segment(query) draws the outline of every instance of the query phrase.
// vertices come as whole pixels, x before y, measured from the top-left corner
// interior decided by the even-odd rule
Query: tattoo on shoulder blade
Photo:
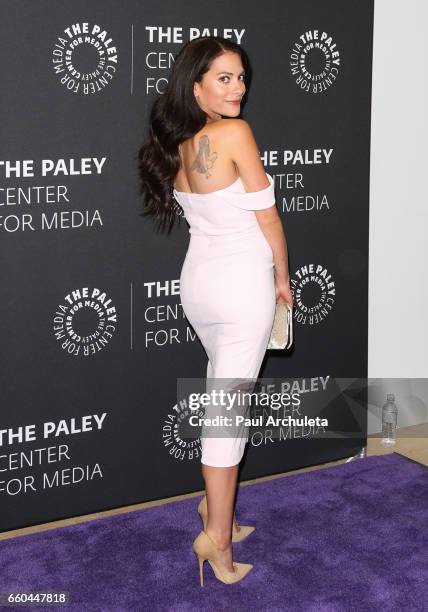
[[[212,167],[218,156],[217,152],[211,152],[209,139],[207,135],[203,135],[199,141],[199,149],[195,159],[192,164],[190,169],[202,174],[206,174],[206,178],[208,178],[212,175],[208,172]]]

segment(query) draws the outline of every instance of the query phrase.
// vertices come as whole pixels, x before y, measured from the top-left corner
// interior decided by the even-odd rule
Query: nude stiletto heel
[[[200,584],[202,588],[203,585],[204,587],[203,574],[203,568],[204,558],[196,553],[195,553],[199,563]]]
[[[235,543],[240,542],[247,538],[256,528],[253,526],[239,526],[236,520],[235,513],[233,517],[232,536],[232,542]],[[198,507],[198,512],[203,522],[204,532],[207,528],[207,516],[208,512],[207,507],[207,500],[205,495],[200,501]]]
[[[203,576],[203,565],[206,559],[212,568],[216,578],[225,584],[231,584],[236,583],[243,579],[253,567],[253,564],[233,562],[234,570],[233,572],[222,569],[217,562],[218,548],[215,543],[205,531],[201,531],[194,541],[192,546],[199,563],[200,585],[204,587]]]

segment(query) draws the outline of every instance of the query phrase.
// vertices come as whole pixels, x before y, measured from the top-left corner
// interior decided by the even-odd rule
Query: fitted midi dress
[[[267,347],[274,320],[276,303],[273,254],[256,218],[255,211],[275,206],[274,182],[272,177],[266,173],[270,186],[255,192],[246,192],[240,177],[226,188],[204,194],[173,191],[174,198],[180,204],[189,227],[190,240],[180,275],[180,298],[184,313],[196,333],[208,356],[206,390],[214,389],[216,379],[221,379],[220,389],[243,388],[233,381],[256,381]],[[209,466],[226,467],[238,464],[242,458],[248,438],[248,427],[216,429],[217,433],[202,427],[201,442],[201,462]],[[243,408],[225,411],[221,414],[236,414]],[[204,412],[210,416],[210,407]],[[251,391],[251,384],[244,389]]]

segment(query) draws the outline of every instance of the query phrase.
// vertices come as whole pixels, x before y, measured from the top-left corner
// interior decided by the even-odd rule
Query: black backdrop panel
[[[251,57],[254,75],[243,117],[252,125],[266,170],[275,178],[277,203],[286,231],[295,304],[295,346],[289,354],[267,353],[260,376],[300,378],[316,388],[325,377],[367,377],[368,216],[373,0],[343,4],[338,0],[273,1],[267,6],[238,2],[201,3],[194,1],[59,2],[23,0],[1,4],[2,127],[0,176],[1,314],[2,335],[0,449],[0,531],[202,489],[199,445],[174,439],[172,433],[179,414],[176,389],[178,377],[204,377],[208,358],[181,311],[178,279],[190,236],[184,218],[170,236],[156,234],[150,221],[140,216],[136,154],[146,134],[148,108],[155,95],[162,95],[175,55],[190,37],[213,34],[229,37],[243,45]],[[365,443],[365,429],[360,438],[317,439],[293,433],[290,440],[261,444],[251,439],[240,478],[270,474],[351,455]]]

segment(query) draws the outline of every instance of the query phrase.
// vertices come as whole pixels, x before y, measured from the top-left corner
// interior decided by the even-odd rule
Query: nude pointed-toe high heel
[[[218,558],[218,548],[215,543],[205,531],[201,531],[194,541],[192,546],[199,563],[200,585],[204,587],[203,565],[206,559],[212,568],[216,578],[225,584],[231,584],[236,583],[243,579],[253,567],[253,564],[233,562],[234,569],[233,573],[221,567],[217,560]]]
[[[255,526],[239,526],[236,520],[235,513],[233,517],[232,536],[232,542],[235,543],[243,541],[245,539],[255,530]],[[205,495],[200,501],[198,507],[198,512],[202,520],[205,532],[207,528],[207,516],[208,512],[207,507],[207,500]]]

